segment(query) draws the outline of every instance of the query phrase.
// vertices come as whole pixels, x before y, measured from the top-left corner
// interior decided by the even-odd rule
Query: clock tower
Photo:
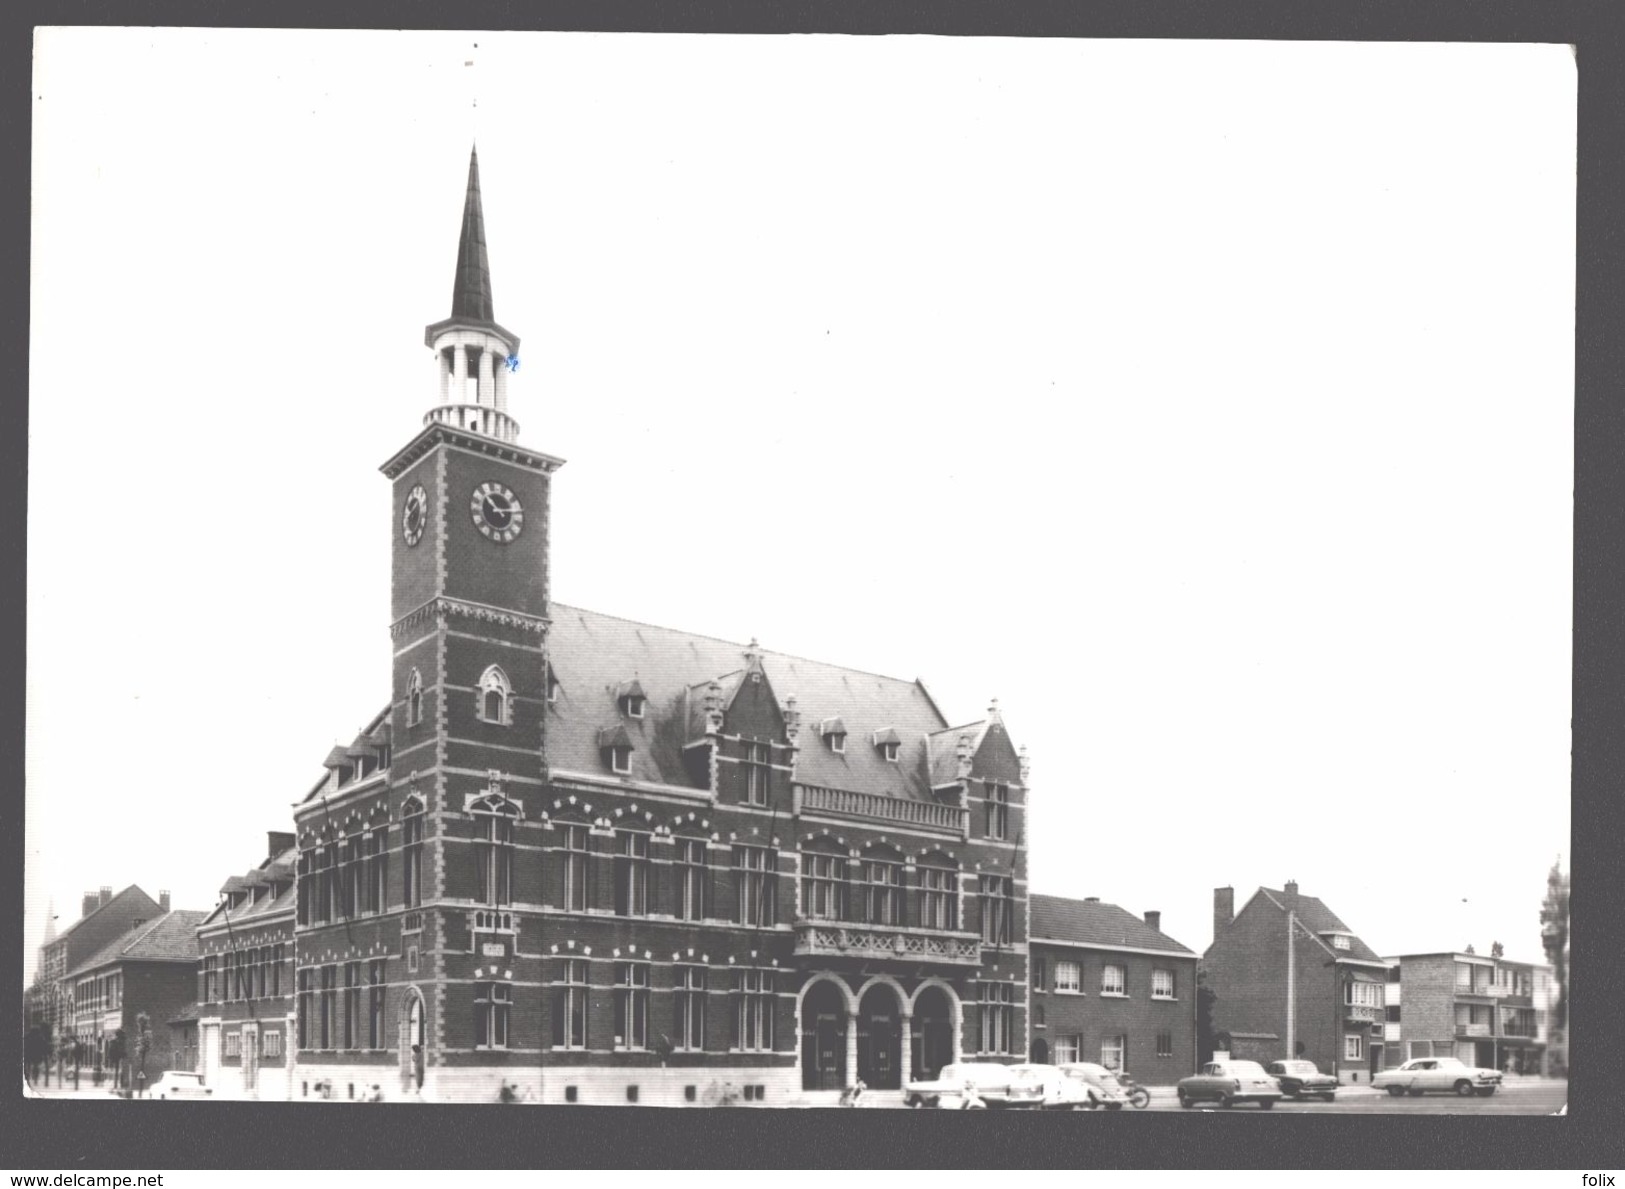
[[[563,461],[518,445],[519,425],[508,410],[509,380],[517,368],[518,336],[495,321],[476,153],[471,154],[450,316],[427,326],[424,337],[435,364],[436,401],[422,417],[422,429],[380,468],[392,483],[392,722],[391,815],[397,821],[422,812],[422,864],[405,906],[419,909],[421,967],[415,974],[425,1001],[411,1026],[431,1066],[438,1063],[446,981],[470,976],[457,968],[457,954],[469,954],[473,916],[464,906],[507,902],[493,887],[476,887],[474,864],[456,862],[450,849],[477,842],[488,811],[515,824],[526,818],[525,801],[537,798],[545,776],[544,723],[548,693],[548,531],[551,475]]]

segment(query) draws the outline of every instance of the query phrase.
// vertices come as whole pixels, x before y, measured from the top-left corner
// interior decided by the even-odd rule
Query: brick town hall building
[[[390,703],[326,761],[329,776],[296,808],[295,1096],[386,1094],[496,1102],[505,1085],[538,1102],[669,1104],[714,1101],[731,1086],[745,1102],[781,1103],[863,1079],[872,1088],[896,1087],[956,1059],[1024,1060],[1029,1050],[1027,766],[993,707],[978,722],[949,721],[921,685],[553,603],[548,540],[551,487],[562,460],[520,444],[506,384],[519,337],[495,322],[475,158],[471,159],[450,317],[427,327],[441,394],[419,431],[381,468],[393,487]]]

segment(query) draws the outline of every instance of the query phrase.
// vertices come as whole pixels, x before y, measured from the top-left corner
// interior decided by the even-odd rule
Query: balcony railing
[[[978,966],[981,960],[981,941],[976,934],[939,932],[880,925],[856,925],[822,921],[799,921],[795,927],[795,955],[824,957],[849,957],[867,960],[891,960],[915,963]]]
[[[960,834],[963,830],[963,812],[958,806],[817,786],[801,786],[800,810],[895,823]]]

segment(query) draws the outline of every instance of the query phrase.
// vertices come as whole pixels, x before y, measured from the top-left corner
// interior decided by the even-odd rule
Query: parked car
[[[1321,1072],[1313,1062],[1296,1060],[1276,1060],[1267,1066],[1267,1072],[1276,1078],[1284,1096],[1295,1099],[1313,1097],[1318,1097],[1328,1102],[1334,1101],[1339,1084],[1335,1077]]]
[[[1227,1108],[1237,1102],[1256,1101],[1263,1110],[1271,1109],[1282,1096],[1281,1085],[1255,1061],[1225,1060],[1204,1064],[1201,1073],[1184,1078],[1177,1084],[1177,1096],[1182,1107],[1191,1108],[1196,1101],[1215,1100],[1221,1108]]]
[[[170,1070],[163,1073],[152,1085],[149,1092],[150,1097],[161,1099],[176,1098],[208,1098],[212,1096],[213,1088],[203,1084],[202,1074],[194,1072]]]
[[[1392,1070],[1379,1071],[1372,1079],[1373,1088],[1386,1089],[1394,1098],[1406,1095],[1419,1096],[1428,1091],[1451,1091],[1459,1095],[1490,1097],[1503,1080],[1500,1071],[1469,1066],[1455,1057],[1413,1059]]]
[[[1040,1096],[1036,1104],[1045,1109],[1088,1109],[1094,1106],[1089,1088],[1083,1081],[1067,1076],[1057,1066],[1045,1064],[1022,1064],[1011,1067],[1011,1090],[1033,1083],[1040,1089]]]
[[[1082,1062],[1062,1064],[1056,1067],[1069,1079],[1078,1082],[1085,1088],[1090,1100],[1090,1108],[1101,1107],[1108,1110],[1120,1110],[1127,1101],[1127,1095],[1116,1074],[1099,1064]]]
[[[973,1087],[979,1100],[988,1107],[1002,1107],[1016,1105],[1038,1105],[1042,1099],[1042,1089],[1034,1082],[1025,1082],[1018,1086],[1012,1084],[1012,1066],[991,1062],[971,1062],[945,1065],[935,1079],[911,1081],[904,1086],[905,1104],[911,1107],[960,1107],[966,1105],[966,1087]]]

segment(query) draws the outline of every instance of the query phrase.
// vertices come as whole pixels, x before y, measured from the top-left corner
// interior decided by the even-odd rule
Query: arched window
[[[511,722],[510,713],[512,686],[499,666],[493,665],[486,669],[480,680],[477,711],[480,718],[487,722],[507,725]]]
[[[414,726],[421,722],[422,714],[422,681],[420,672],[415,668],[410,673],[407,684],[407,726]]]
[[[479,898],[482,903],[499,905],[511,902],[512,864],[514,844],[514,823],[519,815],[517,807],[505,798],[495,795],[482,798],[470,807],[479,828],[478,840]]]
[[[919,893],[919,925],[924,928],[953,931],[958,929],[958,872],[953,859],[940,852],[934,852],[923,857],[915,866]]]
[[[424,831],[424,804],[414,795],[407,798],[402,808],[403,834],[403,865],[404,903],[407,908],[418,907],[422,902],[422,855]]]

